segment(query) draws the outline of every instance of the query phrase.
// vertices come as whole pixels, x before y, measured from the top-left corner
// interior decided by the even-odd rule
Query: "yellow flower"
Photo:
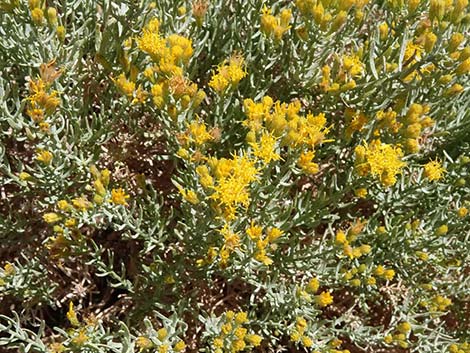
[[[245,341],[248,343],[254,346],[254,347],[258,347],[261,343],[262,339],[262,337],[256,334],[248,334],[247,336],[246,334]]]
[[[25,181],[26,181],[32,178],[32,177],[29,173],[25,172],[20,172],[18,176],[19,176],[20,180]]]
[[[402,333],[405,334],[411,331],[411,326],[409,322],[402,322],[397,326],[397,330]]]
[[[244,339],[247,333],[247,329],[243,327],[239,327],[235,329],[234,334],[238,339]]]
[[[114,204],[119,205],[128,205],[126,201],[130,196],[126,194],[124,190],[121,188],[117,188],[119,189],[112,189],[111,194],[111,200]]]
[[[248,320],[247,313],[242,311],[243,312],[238,312],[235,316],[235,322],[240,325],[246,323]]]
[[[346,236],[346,235],[342,230],[338,230],[335,237],[335,243],[339,245],[340,244],[347,244],[348,242]]]
[[[244,69],[244,59],[240,54],[236,53],[229,59],[229,62],[225,61],[217,67],[217,73],[213,75],[208,85],[215,90],[218,94],[222,94],[229,86],[232,88],[236,86],[246,75],[246,71]]]
[[[308,151],[306,152],[302,152],[297,162],[297,164],[302,170],[305,174],[310,175],[318,173],[319,169],[319,168],[318,164],[313,162],[313,159],[315,155],[315,151]]]
[[[74,218],[69,218],[65,221],[64,225],[69,228],[72,228],[76,226],[77,224],[77,220]]]
[[[153,344],[150,339],[144,336],[138,336],[135,343],[138,348],[142,351],[142,350],[146,350],[152,347]]]
[[[276,161],[281,159],[280,155],[275,152],[276,144],[276,138],[272,134],[264,132],[261,136],[259,143],[250,143],[250,145],[253,149],[253,154],[262,161],[266,164],[269,164],[272,160]]]
[[[307,348],[308,348],[312,347],[313,343],[312,339],[306,336],[302,336],[301,338],[303,346]]]
[[[113,79],[113,81],[118,89],[125,95],[131,97],[136,87],[135,83],[127,79],[126,78],[124,74],[120,74],[117,79]]]
[[[251,238],[249,239],[255,240],[259,239],[262,235],[263,228],[260,226],[254,224],[254,221],[251,221],[251,225],[250,226],[246,231],[247,235]]]
[[[356,197],[360,198],[364,198],[366,197],[368,192],[366,188],[359,188],[354,191]]]
[[[192,190],[189,190],[187,191],[181,188],[180,187],[179,191],[185,200],[189,202],[194,205],[196,205],[200,202],[198,198],[196,193]]]
[[[300,333],[294,330],[295,331],[291,332],[290,336],[290,340],[294,342],[296,342],[300,341],[301,337]]]
[[[431,161],[424,165],[424,176],[431,181],[436,181],[442,179],[445,172],[445,168],[443,168],[440,161],[436,160],[435,161]]]
[[[320,284],[319,280],[317,278],[313,278],[308,282],[307,286],[307,290],[312,293],[316,293],[318,291]]]
[[[273,242],[283,235],[283,232],[279,229],[275,227],[271,227],[267,232],[267,238],[266,238],[269,242]]]
[[[84,211],[92,207],[92,204],[83,196],[80,197],[72,199],[72,204],[74,207],[75,208],[79,210]]]
[[[158,349],[158,353],[167,353],[168,351],[169,346],[166,344],[161,345]]]
[[[61,218],[58,214],[51,212],[53,213],[47,213],[43,215],[43,217],[44,221],[51,224],[51,223],[55,223],[62,219]]]
[[[297,317],[296,320],[296,328],[299,333],[304,333],[308,325],[307,322],[304,317]]]
[[[190,136],[190,140],[195,142],[194,143],[198,146],[200,146],[213,139],[212,135],[207,131],[207,128],[203,121],[200,123],[196,121],[192,121],[188,126],[188,131]]]
[[[174,348],[173,348],[175,352],[179,352],[184,350],[186,349],[186,345],[184,341],[181,340],[179,341],[175,344]]]
[[[214,158],[208,161],[212,167],[218,181],[211,188],[215,191],[208,197],[217,203],[221,210],[225,219],[230,220],[235,219],[236,209],[239,205],[248,207],[250,200],[250,196],[248,188],[251,183],[257,179],[258,175],[258,171],[255,165],[255,161],[244,155],[240,156],[234,155],[232,159],[227,159],[223,158],[219,160]]]
[[[325,291],[315,297],[315,300],[317,304],[321,307],[325,307],[333,303],[333,297],[330,292]]]
[[[232,347],[233,352],[238,352],[244,350],[246,346],[246,342],[245,344],[244,340],[238,339],[232,342]]]
[[[447,234],[448,230],[448,226],[444,224],[445,225],[442,225],[436,229],[435,233],[437,236],[441,236]]]
[[[6,263],[4,266],[4,274],[7,276],[11,276],[15,274],[16,272],[15,266],[10,263]]]
[[[81,330],[80,330],[77,336],[76,336],[72,339],[72,343],[78,346],[81,346],[85,344],[89,339],[89,337],[85,334],[85,330],[83,329]]]
[[[466,217],[468,213],[468,209],[465,207],[460,207],[457,212],[458,216],[461,218],[462,218]]]
[[[36,156],[36,160],[41,162],[45,164],[45,165],[49,165],[51,162],[53,158],[53,154],[50,152],[45,150],[40,150],[37,154]]]
[[[166,328],[162,328],[157,331],[157,336],[160,341],[162,341],[167,337],[168,333],[167,329]]]
[[[387,269],[384,274],[384,278],[388,280],[392,280],[393,279],[395,275],[395,271],[392,269]]]
[[[67,318],[71,324],[71,325],[76,327],[80,326],[76,313],[74,309],[74,305],[73,302],[70,302],[69,305],[69,309],[66,315],[67,317]]]
[[[356,170],[361,176],[369,174],[373,176],[378,177],[382,184],[387,187],[396,183],[396,175],[400,173],[405,164],[402,160],[403,155],[403,151],[398,147],[380,142],[380,140],[375,140],[370,143],[363,146],[357,146],[355,151],[356,153]]]
[[[38,7],[31,10],[31,16],[34,23],[39,26],[43,24],[44,16],[43,10],[40,8]]]

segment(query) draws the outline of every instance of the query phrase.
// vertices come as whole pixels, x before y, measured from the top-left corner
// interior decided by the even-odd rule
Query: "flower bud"
[[[47,10],[47,20],[50,26],[56,26],[58,21],[57,20],[57,10],[53,7],[49,7]]]

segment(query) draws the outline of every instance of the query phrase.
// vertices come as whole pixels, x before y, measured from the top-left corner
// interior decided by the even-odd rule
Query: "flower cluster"
[[[285,33],[292,27],[289,24],[291,20],[292,16],[291,10],[287,9],[283,9],[278,16],[272,15],[272,11],[269,7],[264,6],[262,10],[261,21],[261,31],[269,37],[273,37],[276,41],[280,41]]]
[[[402,169],[406,164],[402,161],[403,153],[399,147],[383,143],[379,140],[375,140],[368,144],[360,145],[355,148],[356,158],[356,169],[359,175],[364,176],[369,174],[379,179],[383,186],[388,187],[396,183],[396,175],[400,173]]]
[[[229,60],[222,63],[217,67],[217,73],[212,75],[210,82],[207,84],[219,94],[223,94],[228,87],[232,88],[236,87],[239,83],[246,75],[244,68],[244,57],[240,54],[236,53],[231,56]]]
[[[260,346],[263,337],[251,332],[245,327],[249,321],[246,312],[239,312],[227,311],[222,317],[220,322],[221,324],[219,333],[212,341],[212,346],[215,353],[222,353],[226,352],[233,353],[239,352],[243,350]]]

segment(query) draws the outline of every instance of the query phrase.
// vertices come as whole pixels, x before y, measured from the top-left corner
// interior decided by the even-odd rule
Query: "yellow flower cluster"
[[[215,209],[228,221],[235,219],[237,209],[239,206],[248,207],[250,200],[249,185],[257,179],[258,171],[255,165],[255,160],[251,159],[247,154],[235,155],[230,159],[223,158],[219,159],[213,157],[209,158],[207,163],[212,171],[213,178],[209,172],[209,168],[200,168],[199,171],[201,178],[201,183],[213,181],[213,185],[206,185],[213,193],[208,197],[215,202]]]
[[[387,131],[393,134],[399,134],[405,149],[408,153],[415,153],[419,151],[419,141],[423,133],[423,130],[434,125],[434,120],[427,115],[430,109],[429,106],[416,103],[412,103],[404,117],[399,117],[397,112],[390,108],[385,111],[381,110],[376,113],[376,126],[375,135],[378,136],[381,130]],[[399,109],[401,102],[397,102],[397,106],[396,109]]]
[[[443,178],[445,172],[445,168],[443,168],[441,162],[437,160],[433,160],[435,161],[431,161],[424,165],[423,170],[424,168],[424,175],[428,180],[433,181],[437,181]]]
[[[124,57],[125,67],[130,73],[128,79],[125,74],[120,74],[114,81],[120,92],[131,99],[133,104],[146,102],[147,97],[151,94],[153,102],[158,109],[166,109],[171,118],[175,118],[179,111],[188,109],[193,106],[197,107],[205,98],[205,91],[198,89],[197,85],[184,76],[184,70],[193,54],[192,40],[177,34],[172,34],[164,38],[160,32],[160,23],[158,19],[154,18],[143,28],[142,33],[136,40],[138,49],[150,56],[152,63],[142,71],[143,79],[151,84],[150,93],[145,90],[140,84],[137,88],[136,81],[139,77],[139,68],[129,64],[126,50]],[[126,47],[133,44],[131,39],[126,42]]]
[[[216,91],[220,96],[224,93],[228,87],[233,88],[237,86],[242,79],[246,76],[246,72],[244,68],[244,57],[240,54],[236,53],[230,57],[229,62],[225,61],[217,67],[217,73],[212,76],[210,81],[208,85]]]
[[[60,100],[58,96],[58,91],[50,90],[50,86],[55,78],[48,81],[44,80],[42,77],[35,80],[31,80],[29,84],[29,89],[30,93],[27,99],[29,104],[25,113],[44,130],[48,131],[49,123],[44,119],[49,115],[53,114],[54,112],[60,104]]]
[[[335,244],[342,246],[342,254],[352,259],[357,259],[370,253],[372,249],[370,245],[366,244],[362,244],[354,247],[349,244],[354,242],[359,234],[361,233],[366,222],[358,220],[351,227],[348,231],[347,235],[341,230],[337,231],[335,238]],[[349,268],[342,268],[341,271],[343,274],[343,279],[349,282],[350,285],[354,287],[358,287],[364,284],[369,286],[373,286],[377,283],[375,277],[366,274],[367,270],[367,265],[363,263],[362,264]],[[354,276],[356,275],[360,276],[362,279]]]
[[[393,279],[395,275],[395,271],[392,269],[387,269],[383,266],[382,265],[379,265],[375,268],[374,273],[375,275],[379,277],[383,278],[390,281],[391,280]]]
[[[258,347],[261,343],[262,337],[254,333],[250,333],[246,327],[248,320],[246,312],[239,312],[227,311],[221,321],[220,334],[212,340],[212,346],[214,353],[234,353],[242,351],[248,348]]]
[[[407,340],[409,335],[411,331],[411,325],[410,323],[405,321],[397,325],[396,329],[394,334],[388,334],[388,335],[384,337],[384,342],[388,344],[392,344],[392,343],[396,344],[401,348],[405,349],[409,347],[409,343]]]
[[[143,30],[142,34],[138,39],[138,46],[140,50],[150,55],[152,59],[157,65],[156,70],[165,75],[172,76],[174,75],[179,76],[183,74],[182,66],[187,64],[193,53],[192,42],[191,40],[176,34],[173,34],[166,38],[162,37],[160,34],[160,22],[157,18],[151,20]]]
[[[223,228],[219,231],[222,236],[224,240],[224,244],[221,249],[219,253],[220,257],[220,261],[219,264],[222,268],[227,266],[230,255],[234,250],[240,247],[240,238],[238,234],[233,232],[228,224],[225,224]]]
[[[359,110],[350,108],[346,108],[344,114],[346,126],[345,135],[346,139],[350,139],[354,132],[361,132],[368,121],[367,116]]]
[[[295,4],[302,15],[307,18],[312,18],[317,26],[323,31],[329,30],[334,32],[341,28],[347,21],[348,13],[352,7],[355,7],[355,18],[360,21],[364,15],[362,11],[363,8],[370,0],[346,0],[348,1],[330,0],[326,1],[322,0],[296,0]]]
[[[275,152],[277,139],[273,134],[267,132],[263,132],[260,137],[258,142],[250,142],[254,156],[261,160],[264,164],[268,164],[272,161],[276,161],[281,159],[280,155]]]
[[[315,277],[312,277],[307,284],[303,287],[297,288],[297,296],[308,303],[311,303],[313,300],[311,294],[316,294],[319,289],[320,285],[320,281]]]
[[[196,147],[200,147],[210,141],[214,140],[214,136],[207,129],[207,125],[201,120],[195,120],[187,124],[187,130],[182,134],[178,135],[178,140],[183,148],[188,148],[190,144],[194,144]]]
[[[254,242],[256,246],[256,251],[254,255],[254,259],[262,263],[267,266],[271,265],[273,263],[272,259],[267,256],[268,245],[271,249],[276,248],[274,243],[277,239],[283,235],[283,232],[279,229],[275,227],[272,227],[267,230],[265,235],[263,237],[263,227],[256,225],[252,222],[250,226],[246,231],[246,233],[250,239]]]
[[[315,154],[314,150],[316,146],[324,142],[325,135],[328,131],[324,114],[301,116],[299,114],[301,108],[299,100],[288,104],[279,102],[279,101],[274,102],[270,96],[264,96],[259,104],[250,99],[245,99],[244,104],[245,114],[248,118],[242,123],[251,130],[247,133],[247,139],[254,150],[255,155],[266,163],[268,163],[272,160],[279,160],[280,156],[273,151],[278,138],[280,146],[288,146],[301,149],[301,154],[298,161],[299,167],[307,174],[313,174],[319,171],[318,165],[312,161]],[[255,141],[259,138],[259,142]]]
[[[342,246],[342,250],[343,254],[351,259],[359,258],[371,252],[371,248],[368,244],[363,244],[357,247],[352,247],[351,244],[355,241],[357,237],[362,231],[366,223],[366,221],[357,220],[356,222],[352,224],[346,235],[343,230],[338,230],[335,236],[335,244]]]
[[[379,179],[383,186],[387,187],[396,184],[396,175],[400,173],[402,169],[406,164],[402,161],[403,153],[401,148],[391,145],[383,143],[379,140],[373,140],[371,143],[357,146],[355,149],[356,157],[356,169],[359,175],[364,176],[369,174]]]
[[[357,54],[352,54],[348,55],[344,55],[340,58],[336,57],[337,69],[334,73],[329,65],[323,66],[321,70],[322,74],[321,77],[322,77],[320,85],[323,91],[332,93],[341,92],[353,89],[356,87],[356,79],[362,76],[364,72],[364,65]]]
[[[93,178],[93,187],[94,191],[93,202],[89,201],[86,195],[82,195],[71,199],[70,202],[64,199],[58,201],[56,205],[58,212],[48,212],[43,215],[44,221],[50,224],[54,224],[53,229],[57,236],[50,237],[46,246],[53,257],[63,257],[68,251],[69,245],[71,244],[70,240],[65,236],[70,233],[79,235],[77,217],[77,212],[84,212],[91,209],[97,205],[101,205],[105,200],[106,195],[109,197],[108,202],[118,205],[127,205],[127,200],[129,197],[122,188],[112,189],[109,193],[108,188],[110,177],[110,172],[106,169],[99,171],[95,166],[91,166],[90,171]]]
[[[36,155],[36,160],[46,165],[50,165],[52,161],[53,157],[53,155],[50,151],[44,150],[39,150],[37,154]]]
[[[431,312],[436,312],[438,311],[443,312],[447,311],[448,307],[452,305],[452,301],[451,299],[441,295],[436,295],[429,301],[421,301],[420,305],[426,308]]]
[[[448,352],[451,353],[470,353],[470,343],[468,342],[462,342],[464,343],[455,344],[451,344],[448,348]]]
[[[295,328],[291,331],[290,336],[290,340],[293,342],[301,344],[302,346],[306,348],[310,348],[312,347],[314,343],[308,332],[308,323],[304,317],[297,317],[296,319]]]
[[[135,344],[139,348],[141,352],[153,348],[157,349],[153,352],[160,353],[169,353],[171,348],[173,352],[180,352],[186,350],[186,345],[184,341],[179,339],[172,340],[166,328],[162,326],[156,333],[156,337],[151,338],[144,336],[140,336],[136,338]]]
[[[291,27],[289,24],[291,20],[292,16],[291,10],[287,9],[283,9],[279,15],[280,16],[276,16],[272,15],[272,10],[264,6],[262,10],[261,19],[261,31],[269,37],[273,37],[277,41],[281,40],[285,32],[287,32]]]

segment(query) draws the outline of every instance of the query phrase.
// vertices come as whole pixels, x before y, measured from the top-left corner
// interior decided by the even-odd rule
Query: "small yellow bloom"
[[[67,316],[67,318],[71,324],[71,325],[76,327],[80,326],[76,313],[74,309],[74,305],[72,301],[69,304],[69,309],[66,316]]]
[[[302,336],[301,339],[302,343],[304,347],[309,348],[313,346],[313,341],[310,337],[306,336]]]
[[[128,205],[126,201],[130,196],[125,193],[125,191],[121,188],[117,188],[119,189],[112,189],[111,194],[111,200],[114,204],[119,205],[124,205],[124,206]]]
[[[167,329],[166,328],[162,328],[157,331],[157,336],[160,341],[162,341],[167,337],[168,333]]]
[[[31,17],[34,23],[39,26],[43,24],[44,16],[43,10],[40,8],[38,7],[31,10]]]
[[[175,352],[180,352],[186,349],[186,345],[184,341],[181,340],[179,341],[175,344],[174,348],[173,348]]]
[[[240,325],[246,323],[248,320],[247,313],[242,311],[243,312],[238,312],[235,316],[235,320],[236,324]]]
[[[29,173],[25,172],[20,172],[19,175],[20,180],[24,181],[28,181],[27,180],[31,179],[31,175]]]
[[[460,207],[457,212],[458,216],[461,218],[462,218],[466,217],[468,213],[468,209],[465,207]]]
[[[43,215],[43,217],[44,221],[51,224],[51,223],[55,223],[59,221],[61,218],[58,214],[51,212],[52,213],[47,213]]]
[[[442,225],[436,229],[435,234],[438,236],[442,236],[446,234],[447,234],[448,230],[448,226],[444,224],[445,225]]]
[[[443,168],[440,161],[436,160],[435,161],[431,161],[424,165],[424,176],[431,181],[435,181],[439,180],[443,178],[445,172],[445,168]]]
[[[83,196],[76,198],[72,199],[72,204],[74,207],[75,208],[79,210],[84,211],[92,207],[92,204],[87,200],[85,196]]]
[[[44,150],[42,150],[38,152],[36,156],[36,160],[45,164],[45,165],[49,165],[51,162],[53,158],[53,154],[51,152]]]
[[[6,276],[11,276],[15,274],[16,272],[15,266],[10,263],[6,263],[4,266],[4,272]]]
[[[366,188],[359,188],[354,191],[356,197],[361,198],[365,198],[367,196],[368,192]]]
[[[387,269],[384,274],[384,278],[388,280],[392,280],[393,279],[395,275],[395,271],[392,269]]]
[[[402,322],[397,326],[397,330],[402,333],[405,334],[411,331],[411,326],[409,322]]]
[[[261,343],[262,339],[262,337],[256,334],[248,334],[245,338],[246,342],[254,346],[254,347],[258,347]]]
[[[138,348],[142,351],[142,350],[146,350],[152,347],[153,344],[150,339],[144,336],[138,336],[135,343]]]
[[[320,307],[325,307],[333,303],[333,297],[330,292],[325,291],[315,297],[316,304],[317,303]]]
[[[317,278],[313,278],[308,282],[307,286],[307,290],[312,293],[316,293],[318,291],[320,284],[319,280]]]
[[[184,199],[194,205],[197,205],[200,201],[196,194],[193,190],[189,190],[187,191],[183,189],[181,189],[179,190]]]

